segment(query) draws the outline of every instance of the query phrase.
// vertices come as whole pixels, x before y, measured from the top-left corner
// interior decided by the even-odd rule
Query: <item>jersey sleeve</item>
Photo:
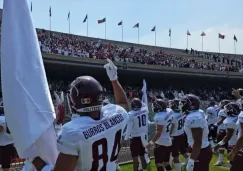
[[[57,145],[58,151],[62,152],[60,153],[76,156],[80,155],[79,154],[79,140],[76,138],[80,137],[80,135],[70,128],[68,127],[63,126],[62,129],[62,131],[57,140]]]
[[[205,126],[206,120],[204,118],[200,117],[193,117],[189,118],[186,118],[185,122],[185,126],[189,128],[204,128]]]

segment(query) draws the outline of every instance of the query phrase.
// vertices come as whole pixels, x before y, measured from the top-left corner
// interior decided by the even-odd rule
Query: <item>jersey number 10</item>
[[[142,115],[141,115],[137,117],[138,119],[138,121],[139,127],[144,126],[146,126],[146,115],[144,114]]]
[[[99,166],[99,160],[102,160],[103,162],[103,166],[99,171],[106,171],[107,169],[107,163],[109,159],[108,158],[108,143],[106,138],[102,138],[94,142],[92,146],[92,154],[93,158],[92,167],[91,171],[98,171]],[[112,149],[112,153],[110,158],[110,162],[116,161],[119,153],[120,147],[120,143],[122,130],[121,129],[117,131],[115,135],[114,144]],[[99,153],[99,146],[101,146],[102,153]],[[109,141],[111,141],[110,138]]]

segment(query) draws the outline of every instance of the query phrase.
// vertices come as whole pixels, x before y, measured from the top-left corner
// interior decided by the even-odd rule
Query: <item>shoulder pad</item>
[[[187,117],[185,121],[185,125],[191,128],[203,128],[205,125],[206,120],[202,117],[198,116],[190,116],[192,117]]]

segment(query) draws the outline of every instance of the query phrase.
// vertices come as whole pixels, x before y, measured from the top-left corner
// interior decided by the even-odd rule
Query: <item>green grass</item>
[[[215,163],[216,163],[217,159],[217,157],[218,156],[214,155],[210,164],[210,171],[225,171],[230,169],[226,169],[222,167],[212,165]],[[121,166],[121,171],[132,171],[133,169],[132,164],[127,164],[129,165],[125,165]],[[157,171],[154,163],[154,159],[153,161],[152,159],[150,164],[151,170],[149,171]],[[227,161],[224,162],[227,163]]]

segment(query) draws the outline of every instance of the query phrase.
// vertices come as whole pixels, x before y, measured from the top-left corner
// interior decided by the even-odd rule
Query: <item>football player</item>
[[[209,129],[209,137],[208,135],[210,143],[213,144],[213,140],[214,142],[217,136],[217,134],[216,134],[213,132],[212,132],[210,128],[217,122],[218,118],[217,114],[218,114],[219,109],[218,106],[215,105],[215,102],[211,102],[209,105],[209,106],[206,110],[206,119],[208,123]]]
[[[212,150],[210,146],[210,144],[208,140],[208,134],[209,132],[207,122],[200,112],[199,111],[200,105],[200,101],[198,97],[194,95],[190,94],[189,94],[182,98],[181,103],[183,104],[182,108],[182,112],[187,115],[185,120],[184,127],[187,137],[189,146],[192,148],[191,155],[189,159],[186,167],[187,171],[209,171],[209,166],[212,156]]]
[[[216,150],[221,146],[223,146],[227,143],[228,143],[228,147],[227,152],[230,153],[230,152],[233,148],[235,145],[237,141],[238,133],[238,126],[237,124],[238,116],[240,113],[241,112],[239,104],[234,102],[231,102],[224,106],[224,110],[227,116],[227,117],[223,122],[226,128],[226,133],[225,137],[213,148]]]
[[[10,171],[11,160],[13,156],[14,147],[13,144],[13,140],[11,136],[9,136],[9,130],[7,131],[8,128],[7,127],[5,118],[4,113],[3,107],[1,105],[0,110],[0,162],[2,166],[3,171]]]
[[[130,148],[133,160],[133,169],[134,171],[138,171],[139,164],[138,157],[140,158],[143,170],[144,171],[146,171],[147,164],[145,158],[144,159],[145,152],[145,148],[148,143],[147,144],[148,124],[148,113],[149,113],[147,105],[143,103],[142,102],[139,98],[133,98],[131,102],[131,108],[132,110],[128,113],[129,117],[129,121],[127,126],[127,130],[125,134],[125,140],[126,140],[130,137],[131,137],[130,142]]]
[[[112,104],[102,105],[104,97],[103,94],[103,88],[97,80],[89,76],[84,76],[78,77],[71,83],[70,96],[73,110],[74,108],[75,113],[80,115],[80,117],[76,117],[62,127],[62,132],[58,139],[58,149],[60,152],[55,166],[53,171],[98,171],[96,170],[105,171],[112,171],[116,170],[116,164],[120,146],[121,137],[128,120],[128,115],[125,109],[129,109],[126,95],[118,80],[117,73],[117,67],[109,59],[107,64],[104,66],[107,72],[107,74],[112,84],[116,105]],[[40,157],[36,157],[32,162],[37,170],[45,169],[46,170],[51,170],[50,166],[45,164],[45,163]]]
[[[146,147],[148,148],[153,145],[155,145],[154,152],[155,162],[157,170],[158,171],[164,171],[163,165],[164,163],[165,169],[167,171],[172,171],[172,166],[171,168],[170,161],[171,149],[172,141],[170,135],[171,126],[172,118],[172,112],[169,112],[169,110],[167,110],[167,105],[165,101],[161,99],[156,99],[153,103],[154,110],[157,114],[154,116],[154,120],[157,127],[157,130],[155,135]]]
[[[212,134],[217,134],[217,137],[215,143],[217,143],[219,142],[225,137],[226,133],[226,128],[224,124],[223,123],[224,121],[227,117],[227,115],[224,110],[224,106],[231,102],[228,100],[222,100],[219,104],[219,109],[220,109],[218,113],[218,120],[214,125],[210,127],[210,130]],[[223,147],[221,146],[218,151],[219,153],[218,159],[216,163],[213,165],[218,166],[222,166],[224,163],[224,152],[228,147],[228,143],[226,143]]]
[[[172,138],[172,155],[174,164],[176,171],[181,171],[181,166],[179,158],[179,154],[181,154],[184,156],[185,160],[185,163],[186,165],[189,158],[186,152],[187,146],[185,143],[186,143],[186,136],[184,132],[184,124],[185,116],[182,112],[181,114],[180,103],[181,102],[177,99],[175,99],[170,101],[169,102],[169,109],[170,107],[173,111],[172,115],[171,130],[170,134]]]
[[[230,171],[243,171],[243,163],[242,165],[243,157],[243,113],[242,110],[238,117],[238,121],[237,123],[239,126],[240,127],[239,130],[238,140],[235,146],[232,150],[228,155],[229,162],[230,160],[232,165],[232,167],[231,165]]]

